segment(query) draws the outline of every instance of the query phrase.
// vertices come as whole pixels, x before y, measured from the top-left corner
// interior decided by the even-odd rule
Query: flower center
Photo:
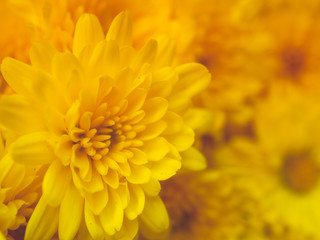
[[[306,154],[300,154],[298,155],[290,155],[286,158],[282,167],[282,175],[284,184],[293,191],[297,193],[302,193],[300,194],[306,193],[310,191],[314,188],[318,181],[319,177],[319,169],[315,162],[312,158]]]
[[[303,51],[297,48],[291,47],[287,47],[281,54],[281,56],[283,64],[283,69],[284,75],[291,77],[289,78],[297,79],[301,74],[304,70],[305,66],[305,55]]]
[[[100,105],[95,112],[84,112],[81,116],[78,124],[69,131],[69,136],[76,148],[80,152],[85,152],[89,158],[94,161],[102,161],[110,163],[111,159],[107,157],[113,153],[120,152],[124,149],[131,147],[136,147],[141,146],[143,142],[135,138],[138,133],[144,130],[145,126],[137,123],[143,118],[144,114],[141,110],[134,113],[124,114],[126,107],[125,102],[109,109],[108,110],[106,102]],[[120,161],[126,161],[126,159],[117,159]]]

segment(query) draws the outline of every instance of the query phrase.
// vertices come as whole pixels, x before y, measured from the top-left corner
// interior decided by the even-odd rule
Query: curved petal
[[[132,239],[136,239],[135,236],[137,235],[138,231],[138,223],[137,219],[131,220],[129,220],[126,218],[125,217],[122,226],[122,228],[115,234],[115,238],[118,240],[125,240]]]
[[[145,206],[143,211],[141,215],[139,216],[139,220],[141,231],[144,236],[149,239],[155,239],[159,234],[163,233],[168,230],[169,226],[169,219],[168,214],[166,208],[164,204],[159,196],[155,196],[157,197],[150,197],[146,198]]]
[[[130,220],[132,220],[136,218],[142,211],[144,207],[145,201],[145,196],[144,192],[139,185],[129,184],[130,200],[128,205],[126,209],[125,210],[125,216]]]
[[[141,147],[141,150],[147,154],[149,161],[158,161],[165,157],[169,151],[170,150],[170,146],[166,139],[165,139],[162,137],[158,137],[156,138],[145,142],[144,146]]]
[[[195,135],[194,131],[189,127],[185,126],[180,130],[182,131],[176,132],[178,133],[166,137],[169,143],[170,142],[179,152],[187,150],[193,144],[195,136]]]
[[[25,135],[17,139],[11,146],[11,151],[10,151],[13,161],[26,165],[38,165],[50,163],[56,159],[56,157],[52,148],[47,141],[48,137],[48,132],[37,132]]]
[[[85,222],[88,230],[90,234],[93,239],[103,239],[104,233],[103,229],[97,216],[94,215],[88,206],[86,202],[85,204]]]
[[[59,214],[59,226],[58,231],[60,240],[61,239],[74,239],[74,238],[77,233],[78,232],[84,210],[83,207],[84,203],[84,199],[83,198],[75,187],[71,185],[68,189],[61,203]]]
[[[143,110],[144,110],[146,114],[144,118],[142,119],[141,123],[146,124],[152,123],[157,121],[161,119],[165,114],[168,108],[168,102],[166,99],[159,97],[153,97],[155,98],[148,99],[145,103],[142,109]]]
[[[119,231],[122,225],[123,219],[123,207],[120,198],[116,192],[111,190],[109,193],[110,199],[109,197],[109,202],[104,210],[100,213],[99,218],[102,226],[106,234],[111,235],[115,234],[116,231]]]
[[[95,215],[99,215],[104,208],[105,208],[108,203],[109,196],[107,187],[101,191],[94,193],[85,193],[85,198],[86,204]]]
[[[140,165],[131,164],[131,174],[127,177],[126,177],[129,182],[135,184],[142,184],[146,183],[150,180],[151,174],[150,169],[144,166]]]
[[[184,64],[176,68],[179,77],[179,81],[176,84],[173,90],[173,94],[185,95],[187,97],[191,97],[198,93],[209,85],[211,79],[211,75],[208,71],[207,68],[200,64],[196,63],[187,63],[189,64]]]
[[[52,207],[48,206],[46,200],[42,197],[39,201],[30,219],[29,220],[26,230],[25,236],[25,240],[50,240],[56,232],[58,230],[58,226],[59,212],[57,208],[58,207]]]
[[[48,205],[53,206],[58,206],[62,200],[65,196],[66,191],[69,187],[70,182],[71,178],[71,174],[69,169],[61,164],[57,159],[56,161],[51,164],[46,173],[43,180],[43,196],[47,201]]]
[[[206,159],[202,154],[200,151],[193,147],[192,147],[187,150],[181,153],[181,159],[182,157],[181,163],[182,161],[182,169],[196,171],[205,169],[207,167],[207,163]]]
[[[157,178],[159,180],[165,180],[171,177],[176,174],[176,173],[181,167],[181,161],[173,158],[166,157],[156,162],[151,162],[151,164],[150,168],[153,176]]]
[[[94,45],[103,40],[104,38],[104,34],[101,26],[98,19],[95,15],[91,14],[85,14],[81,15],[77,22],[75,29],[74,39],[73,46],[73,53],[77,56],[79,56],[82,51],[86,46],[90,45]]]
[[[110,27],[106,36],[106,40],[115,40],[121,48],[122,47],[127,45],[131,45],[132,39],[132,23],[131,16],[129,12],[130,11],[124,11],[117,15],[114,19],[110,26]]]

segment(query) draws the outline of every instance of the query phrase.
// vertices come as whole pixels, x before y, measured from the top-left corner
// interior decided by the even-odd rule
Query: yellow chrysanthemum
[[[12,144],[11,155],[14,161],[27,165],[49,165],[43,180],[43,194],[27,226],[25,239],[50,239],[57,231],[60,239],[70,239],[90,236],[94,239],[104,238],[131,239],[136,235],[139,226],[144,235],[150,237],[168,229],[167,213],[158,193],[160,189],[159,181],[167,179],[174,175],[181,165],[181,156],[194,142],[194,131],[184,123],[183,115],[190,104],[190,99],[200,91],[209,83],[210,75],[204,66],[197,64],[187,64],[174,68],[170,67],[174,44],[166,38],[149,41],[138,53],[131,46],[131,21],[128,11],[117,16],[111,25],[105,38],[97,17],[88,14],[82,15],[76,25],[72,52],[61,53],[43,42],[34,45],[30,54],[32,67],[10,58],[4,59],[1,69],[6,80],[17,94],[3,97],[0,102],[1,123],[22,135]]]
[[[318,21],[319,11],[319,1],[308,0],[303,3],[295,1],[280,0],[282,1],[267,1],[262,4],[256,14],[255,19],[269,40],[269,45],[263,52],[263,56],[260,61],[260,70],[263,74],[267,84],[274,83],[278,83],[293,85],[303,91],[313,92],[318,93],[319,86],[318,79],[319,73],[320,51],[318,43],[320,39],[320,22]]]
[[[320,184],[319,180],[320,154],[318,145],[320,133],[318,125],[320,117],[320,110],[317,105],[318,99],[299,93],[299,90],[286,87],[272,89],[269,97],[258,105],[256,111],[255,124],[256,140],[249,140],[245,138],[233,138],[229,146],[221,147],[215,154],[215,160],[221,167],[242,173],[237,181],[247,191],[254,195],[259,201],[259,208],[265,221],[270,225],[270,234],[279,235],[289,232],[300,232],[301,235],[319,238],[318,226],[320,219],[318,204],[320,197]]]
[[[26,224],[32,213],[34,207],[40,196],[41,190],[41,182],[38,180],[41,175],[41,170],[37,167],[27,167],[14,163],[8,151],[10,145],[14,138],[14,134],[8,132],[4,130],[0,129],[0,232],[9,239],[21,239],[23,236]]]

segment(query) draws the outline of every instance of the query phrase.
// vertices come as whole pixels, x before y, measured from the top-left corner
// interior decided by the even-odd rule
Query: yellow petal
[[[139,185],[137,185],[129,184],[130,200],[128,205],[126,209],[125,210],[125,216],[130,220],[132,220],[136,218],[142,211],[144,207],[145,201],[145,195],[143,191]]]
[[[171,94],[172,88],[172,82],[170,81],[166,81],[162,80],[164,81],[160,81],[153,83],[148,93],[148,96],[151,97],[161,97],[166,98]],[[155,78],[154,76],[153,79]]]
[[[133,156],[129,161],[134,164],[136,165],[140,165],[144,164],[148,162],[148,157],[146,153],[137,148],[130,148],[132,149],[128,149],[133,153]]]
[[[32,132],[37,131],[41,131],[46,130],[42,120],[39,111],[38,113],[32,108],[34,108],[28,100],[28,99],[20,95],[12,95],[7,95],[3,96],[0,100],[0,123],[9,129],[16,132],[23,134]]]
[[[120,161],[118,164],[120,168],[118,169],[120,170],[118,170],[121,175],[126,177],[131,175],[131,171],[132,171],[128,162],[127,161],[122,163]]]
[[[132,69],[137,70],[138,70],[146,63],[152,64],[156,56],[157,52],[157,42],[154,40],[150,40],[138,53],[132,64]]]
[[[115,86],[119,89],[121,89],[123,96],[127,96],[134,86],[133,87],[133,82],[134,74],[131,68],[124,68],[123,70],[119,72],[115,78],[115,83],[114,81]],[[116,103],[114,102],[109,103],[112,105]]]
[[[58,229],[59,211],[57,207],[52,207],[48,206],[46,200],[42,197],[39,201],[30,219],[29,220],[26,230],[25,236],[25,240],[50,240],[56,232]]]
[[[84,210],[83,205],[84,201],[78,190],[71,184],[66,193],[61,203],[59,214],[59,226],[58,231],[60,240],[61,239],[74,239],[74,238],[77,233],[78,232]]]
[[[14,163],[11,158],[9,154],[4,155],[6,156],[0,158],[1,159],[0,162],[0,170],[1,168],[0,175],[0,182],[2,183],[3,180],[6,176],[7,178],[8,173],[11,169],[14,164]],[[6,187],[1,185],[3,189],[4,188]],[[1,200],[0,202],[2,202]]]
[[[126,181],[119,183],[119,186],[116,191],[117,191],[118,194],[121,200],[123,208],[125,208],[128,204],[128,203],[130,200],[130,196],[128,186],[128,182]]]
[[[184,151],[188,149],[193,144],[195,136],[195,134],[194,132],[190,127],[184,126],[181,130],[175,134],[168,136],[167,137],[168,142],[169,142],[179,151]]]
[[[101,191],[94,193],[85,193],[85,200],[87,205],[90,209],[95,215],[99,215],[104,208],[105,208],[108,203],[109,196],[107,187]]]
[[[92,176],[91,180],[87,182],[88,181],[82,181],[82,185],[83,187],[87,192],[92,193],[98,192],[104,189],[104,185],[101,177],[99,173],[94,169],[93,171],[92,169]]]
[[[46,173],[43,180],[43,198],[45,198],[49,206],[58,206],[64,197],[66,191],[69,187],[70,182],[71,178],[71,174],[69,168],[64,166],[57,160],[51,164]]]
[[[144,110],[146,114],[142,121],[143,124],[148,124],[159,120],[163,117],[167,110],[168,106],[168,101],[165,99],[160,97],[156,97],[154,98],[148,99],[145,103],[142,109]]]
[[[124,11],[117,15],[114,19],[110,26],[110,27],[106,36],[106,40],[115,40],[120,47],[123,47],[127,45],[131,45],[132,39],[132,22],[130,13],[128,11]]]
[[[65,103],[64,101],[65,99],[56,83],[49,74],[34,67],[29,66],[16,60],[10,58],[6,58],[2,64],[2,73],[8,83],[16,92],[27,96],[31,98],[35,98],[36,101],[44,101],[49,103],[48,106],[53,107],[61,111],[65,110],[64,107]]]
[[[157,196],[159,193],[161,189],[161,186],[158,180],[153,176],[150,179],[150,181],[146,183],[141,185],[142,188],[146,194],[146,195],[151,196]]]
[[[165,157],[168,152],[169,152],[170,148],[169,144],[166,139],[165,139],[162,137],[158,137],[156,138],[145,142],[144,146],[141,147],[141,150],[147,154],[149,160],[152,161],[157,161]]]
[[[56,159],[55,155],[52,148],[47,141],[49,137],[47,132],[37,132],[25,135],[17,139],[11,146],[11,155],[13,160],[19,163],[27,165],[37,165],[50,163]]]
[[[106,184],[107,184],[111,187],[115,189],[118,188],[119,184],[119,177],[117,171],[112,169],[109,169],[108,173],[106,174],[108,175],[103,176],[103,179]]]
[[[160,120],[159,121],[146,125],[146,129],[136,136],[141,140],[148,140],[156,138],[166,129],[167,125],[166,121]]]
[[[175,86],[174,91],[173,89],[173,94],[177,94],[184,95],[188,97],[191,97],[198,93],[207,87],[210,82],[211,78],[211,76],[207,69],[202,65],[197,63],[189,63],[180,66],[176,68],[179,78],[179,80]]]
[[[56,82],[62,89],[63,93],[67,88],[69,86],[67,85],[71,83],[69,82],[73,75],[77,76],[77,84],[82,87],[84,81],[83,76],[83,69],[79,61],[72,53],[68,52],[63,52],[65,53],[59,53],[54,56],[52,62],[52,74]]]
[[[18,187],[24,179],[25,178],[26,170],[25,166],[19,164],[13,163],[8,154],[7,156],[0,160],[1,163],[3,162],[3,164],[1,164],[1,172],[5,172],[0,174],[0,176],[3,174],[3,177],[0,177],[1,180],[1,188],[12,188],[17,189]],[[8,200],[9,199],[10,199],[8,195],[8,191],[6,196]]]
[[[121,203],[121,199],[115,191],[110,191],[109,194],[109,202],[106,207],[101,213],[99,216],[100,222],[106,234],[111,235],[112,235],[117,231],[119,231],[122,225],[123,219],[123,207]]]
[[[2,61],[1,68],[1,72],[6,81],[13,90],[18,93],[27,95],[30,94],[32,87],[33,82],[35,79],[39,79],[41,75],[39,71],[32,67],[26,64],[12,58],[6,58]]]
[[[68,110],[66,114],[65,119],[66,126],[69,131],[77,125],[79,121],[80,115],[79,110],[80,112],[80,102],[78,101],[74,101],[71,106]]]
[[[103,239],[104,232],[99,220],[97,216],[94,215],[88,206],[86,202],[85,204],[85,222],[87,227],[90,234],[93,239]]]
[[[133,90],[126,98],[128,100],[128,104],[126,113],[131,113],[135,112],[140,109],[143,105],[145,101],[147,94],[147,90],[146,90],[142,88],[137,88]]]
[[[163,135],[168,135],[177,134],[177,132],[181,131],[181,130],[184,125],[184,121],[182,117],[174,112],[170,111],[168,111],[164,117],[164,120],[168,123],[166,128],[163,133]]]
[[[150,168],[154,177],[161,181],[161,180],[165,180],[171,177],[176,174],[177,170],[179,170],[181,167],[181,161],[173,158],[166,157],[156,162],[152,162]]]
[[[154,239],[157,234],[165,232],[168,229],[169,225],[169,220],[166,208],[159,196],[155,196],[157,197],[150,197],[146,198],[145,206],[143,211],[141,215],[139,217],[139,221],[141,229],[142,234],[147,238]]]
[[[150,169],[144,166],[139,165],[131,164],[131,175],[130,175],[127,177],[126,177],[129,182],[135,184],[141,184],[146,183],[150,180],[151,174]]]
[[[56,53],[57,52],[52,46],[45,42],[41,41],[34,43],[30,50],[30,58],[32,65],[45,71],[46,72],[51,73],[52,67],[52,59],[53,57]]]
[[[120,64],[120,55],[119,48],[115,41],[108,41],[104,40],[98,44],[97,45],[92,54],[91,58],[89,62],[89,68],[93,77],[97,76],[98,75],[107,75],[112,78],[115,77],[116,72],[119,72]]]
[[[174,41],[168,36],[161,36],[161,37],[157,39],[158,45],[158,51],[157,56],[156,63],[155,63],[158,68],[161,68],[167,66],[171,66],[173,58],[175,46]]]
[[[73,46],[73,53],[77,56],[79,56],[82,51],[86,46],[91,45],[96,45],[96,44],[104,39],[104,34],[101,26],[98,19],[95,15],[89,14],[85,14],[81,15],[77,22],[75,29],[74,39]]]
[[[182,169],[196,171],[205,169],[207,165],[207,162],[205,158],[202,154],[202,153],[197,150],[196,148],[192,147],[187,150],[181,153],[182,163]]]
[[[116,232],[115,237],[117,240],[121,240],[136,239],[135,236],[137,235],[138,231],[138,223],[137,219],[133,220],[129,220],[126,218],[125,217],[122,225],[122,229],[121,227],[120,231]]]

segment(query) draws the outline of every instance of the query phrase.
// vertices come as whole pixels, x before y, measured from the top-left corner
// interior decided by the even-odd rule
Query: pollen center
[[[315,162],[311,157],[306,154],[301,154],[297,155],[291,155],[286,158],[282,167],[282,174],[283,180],[285,185],[293,191],[297,193],[306,193],[310,191],[314,188],[318,181],[319,177],[319,169]]]
[[[96,161],[103,160],[103,158],[108,156],[112,152],[119,152],[128,147],[139,145],[137,140],[135,138],[138,132],[142,131],[140,124],[134,124],[132,116],[124,114],[123,113],[126,109],[126,104],[120,104],[109,109],[106,104],[101,104],[95,112],[84,112],[81,116],[78,124],[69,131],[69,135],[73,143],[79,151],[84,152],[88,155],[89,159]]]

